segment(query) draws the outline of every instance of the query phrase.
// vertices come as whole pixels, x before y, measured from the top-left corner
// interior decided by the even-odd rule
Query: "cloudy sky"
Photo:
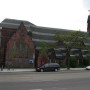
[[[7,18],[23,20],[26,20],[36,25],[41,26],[48,27],[59,28],[75,30],[87,31],[87,19],[89,14],[88,10],[90,10],[90,0],[0,0],[0,23],[3,19]]]

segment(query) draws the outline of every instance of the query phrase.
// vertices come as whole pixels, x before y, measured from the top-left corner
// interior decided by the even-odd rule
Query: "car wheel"
[[[42,72],[45,70],[41,69],[41,73]]]
[[[55,69],[56,73],[58,70],[59,69]]]

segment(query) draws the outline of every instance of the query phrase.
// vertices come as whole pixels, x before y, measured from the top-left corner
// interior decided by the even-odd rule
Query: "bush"
[[[86,66],[90,65],[90,60],[88,58],[84,58],[83,61],[83,65]]]
[[[77,67],[78,63],[77,59],[73,57],[74,58],[70,58],[70,67],[74,68]]]
[[[61,68],[66,68],[67,66],[63,64],[61,64]]]

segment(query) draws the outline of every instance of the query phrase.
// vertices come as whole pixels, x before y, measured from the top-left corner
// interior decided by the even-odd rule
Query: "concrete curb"
[[[23,72],[28,71],[32,72],[36,70],[34,69],[13,69],[7,70],[9,69],[4,69],[1,71],[0,72]]]
[[[85,68],[70,68],[70,70],[85,70]],[[67,68],[62,68],[59,70],[67,70]]]
[[[35,72],[37,70],[33,69],[13,69],[7,70],[9,69],[4,69],[1,71],[0,69],[0,72],[27,72],[25,71],[31,72]],[[70,70],[85,70],[85,68],[70,68]],[[67,70],[67,68],[62,68],[59,70],[64,71],[62,70]]]

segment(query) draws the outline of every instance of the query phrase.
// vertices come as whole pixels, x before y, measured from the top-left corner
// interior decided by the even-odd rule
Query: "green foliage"
[[[72,34],[73,38],[74,36],[73,40],[74,46],[72,46],[78,49],[86,49],[85,44],[84,46],[84,41],[88,38],[87,34],[85,32],[77,31],[73,33]]]
[[[47,43],[45,42],[40,42],[40,46],[43,48],[47,47]]]
[[[70,67],[74,68],[77,67],[78,63],[78,60],[74,57],[72,58],[70,58]]]
[[[61,68],[66,68],[67,66],[63,64],[61,64]]]
[[[90,65],[90,60],[88,58],[84,58],[83,61],[83,65],[86,66]]]
[[[41,42],[40,45],[41,49],[40,50],[40,54],[42,57],[43,58],[48,58],[47,52],[48,48],[48,43],[44,42]]]
[[[83,32],[79,31],[73,31],[73,32],[62,34],[55,34],[54,38],[55,37],[59,42],[60,40],[60,42],[59,46],[60,44],[65,46],[67,49],[68,47],[68,49],[73,47],[78,48],[83,48],[83,40],[87,39],[87,35]]]
[[[56,46],[56,44],[52,43],[40,42],[40,46],[41,48],[40,53],[45,52],[49,49],[51,48],[55,48]]]
[[[17,51],[13,49],[11,54],[12,58],[16,58],[17,56]]]
[[[70,52],[72,48],[85,49],[85,47],[83,41],[87,39],[88,37],[87,36],[84,32],[78,31],[70,31],[72,32],[61,34],[55,34],[54,38],[55,37],[58,41],[58,44],[56,45],[60,46],[60,45],[65,47],[66,51],[67,55],[66,53],[67,65],[67,69],[68,69],[70,65],[69,61],[70,62],[69,60],[70,56]],[[73,66],[71,67],[75,67],[75,64],[74,66],[73,64],[74,64],[77,63],[73,61],[73,63],[71,62],[72,64],[73,65]]]
[[[48,49],[56,48],[57,47],[56,43],[48,43],[47,46],[48,44]]]
[[[40,53],[43,53],[47,51],[48,47],[46,46],[49,45],[45,42],[41,42],[40,45],[41,48]]]

